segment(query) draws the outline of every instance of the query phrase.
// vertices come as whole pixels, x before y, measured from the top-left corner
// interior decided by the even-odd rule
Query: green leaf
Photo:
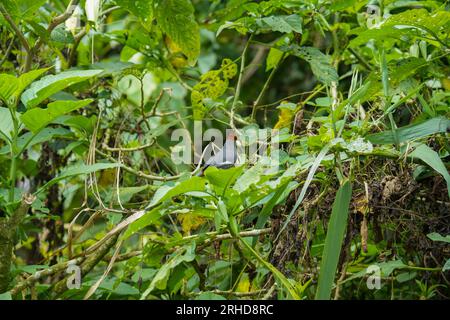
[[[268,269],[271,271],[275,278],[279,283],[281,285],[286,289],[291,298],[296,300],[300,300],[301,297],[298,294],[296,290],[289,280],[276,268],[269,262],[262,258],[246,241],[241,238],[241,242],[250,252],[254,257]]]
[[[29,148],[34,145],[42,143],[50,140],[57,137],[65,137],[65,138],[73,136],[72,132],[70,130],[63,128],[45,128],[35,135],[31,132],[27,132],[20,136],[19,137],[17,143],[17,147],[20,152],[25,147]],[[9,153],[10,149],[9,145],[4,145],[0,150],[0,155]]]
[[[326,300],[330,299],[331,293],[340,254],[345,231],[347,225],[349,206],[352,194],[352,187],[350,182],[347,179],[341,186],[338,191],[333,205],[330,220],[328,226],[324,249],[321,264],[317,290],[315,297],[316,300]]]
[[[66,26],[62,24],[53,29],[50,35],[50,41],[66,44],[73,44],[75,40],[72,33],[65,27]]]
[[[84,164],[71,167],[64,169],[59,175],[42,186],[35,194],[37,194],[41,192],[50,186],[64,179],[75,176],[83,175],[106,169],[115,168],[122,166],[118,163],[95,163],[97,164],[88,165]]]
[[[300,47],[296,45],[289,46],[282,46],[277,48],[285,52],[290,53],[298,57],[307,61],[310,65],[312,71],[319,81],[327,85],[331,85],[332,82],[338,82],[339,78],[335,68],[331,64],[330,57],[322,53],[319,49],[312,47]]]
[[[270,16],[258,19],[255,20],[256,25],[263,30],[267,29],[272,31],[284,33],[290,33],[294,31],[298,33],[302,33],[302,18],[296,14],[292,14],[293,15]]]
[[[18,98],[22,93],[24,89],[30,85],[30,84],[44,73],[50,69],[51,68],[43,68],[39,69],[33,70],[23,74],[18,78],[19,82],[19,86],[15,93],[15,97]]]
[[[330,144],[326,144],[328,145],[324,146],[315,159],[311,167],[307,177],[305,181],[299,196],[295,204],[281,228],[278,234],[277,239],[287,226],[291,219],[294,214],[303,200],[306,194],[306,192],[313,178],[315,173],[320,165],[320,164],[325,157],[327,153],[330,148]]]
[[[92,102],[93,102],[93,99],[84,99],[86,100],[74,101],[56,101],[48,104],[47,108],[34,108],[27,111],[21,116],[21,120],[29,130],[30,130],[34,133],[36,133],[57,118],[61,116],[70,112],[86,106]]]
[[[190,262],[194,260],[196,256],[195,251],[195,243],[194,241],[190,244],[185,246],[177,250],[167,262],[163,264],[154,277],[151,282],[149,286],[141,296],[141,300],[145,299],[155,288],[162,290],[166,288],[167,282],[171,272],[175,267],[184,262]]]
[[[442,269],[443,272],[444,270],[444,272],[448,270],[450,270],[450,257],[446,262]]]
[[[13,121],[11,115],[10,111],[9,109],[4,107],[0,107],[0,138],[3,140],[7,141],[12,138],[11,137],[11,133],[14,129]],[[4,139],[7,138],[6,140]]]
[[[88,79],[102,72],[104,70],[75,70],[71,71],[62,72],[56,75],[49,75],[44,77],[38,81],[32,83],[32,85],[22,94],[21,101],[28,108],[32,108],[36,106],[44,100],[54,94],[74,84]]]
[[[158,0],[155,9],[155,14],[158,24],[164,33],[165,33],[179,46],[181,50],[186,56],[190,65],[194,65],[200,53],[200,38],[199,27],[194,16],[194,8],[189,0]]]
[[[24,19],[30,18],[40,10],[38,10],[44,3],[45,5],[46,0],[2,0],[2,4],[4,5],[6,9],[13,19],[18,21]]]
[[[19,82],[17,78],[11,75],[7,74],[0,74],[0,99],[7,105],[11,105],[11,101],[10,100],[11,98],[19,87]]]
[[[272,69],[277,66],[283,56],[284,52],[276,48],[272,47],[269,51],[269,53],[266,60],[266,71],[268,71]]]
[[[212,292],[203,292],[194,299],[197,300],[227,300],[226,298],[220,295],[216,294]]]
[[[0,296],[0,300],[12,300],[12,297],[10,292],[4,292],[6,293],[1,293]]]
[[[209,182],[212,186],[214,190],[217,195],[223,195],[226,191],[226,189],[231,187],[243,171],[244,166],[237,166],[239,167],[234,167],[226,169],[219,169],[215,167],[209,167],[204,171],[205,176]]]
[[[427,234],[427,237],[433,241],[438,241],[443,242],[450,243],[450,235],[445,236],[445,237],[439,234],[439,233],[434,232],[432,233]]]
[[[437,117],[418,124],[412,124],[402,127],[395,129],[400,143],[407,142],[433,134],[442,132],[446,132],[449,127],[450,129],[450,120],[443,117]],[[375,144],[394,144],[394,139],[393,132],[390,130],[366,136],[366,139]]]
[[[154,223],[161,218],[161,216],[165,213],[160,207],[156,207],[151,210],[147,212],[138,219],[130,224],[129,225],[127,229],[124,233],[121,239],[126,239],[140,230]]]
[[[31,71],[23,74],[18,78],[8,74],[0,74],[0,99],[6,103],[7,105],[14,106],[16,101],[19,97],[25,88],[33,82],[37,78],[50,68],[44,68]]]
[[[415,10],[407,10],[398,14],[390,16],[387,20],[383,22],[379,28],[373,28],[357,32],[357,37],[350,42],[349,46],[354,47],[367,44],[370,40],[383,41],[390,38],[393,39],[409,39],[403,36],[416,36],[426,40],[432,43],[437,43],[434,40],[444,39],[450,26],[450,13],[446,11],[439,11],[434,13],[430,13],[425,9],[417,9]],[[422,36],[423,32],[428,33],[427,37]]]
[[[447,190],[450,199],[450,175],[446,168],[444,164],[437,153],[433,150],[424,144],[419,144],[414,151],[409,154],[409,157],[413,158],[417,158],[421,160],[443,176],[446,181],[447,185]]]
[[[194,176],[189,179],[182,182],[174,186],[169,186],[165,185],[160,187],[155,193],[149,207],[151,207],[166,200],[178,195],[189,192],[194,191],[205,191],[205,183],[206,183],[205,179],[201,177]]]
[[[141,186],[131,187],[120,187],[118,191],[114,188],[108,195],[106,198],[107,203],[108,202],[112,201],[117,204],[117,194],[119,194],[120,200],[121,203],[124,204],[128,203],[132,198],[134,195],[139,193],[149,188],[149,186],[145,185]]]
[[[153,18],[153,0],[115,0],[115,3],[124,9],[128,11],[137,17],[138,17],[146,24],[150,24]]]

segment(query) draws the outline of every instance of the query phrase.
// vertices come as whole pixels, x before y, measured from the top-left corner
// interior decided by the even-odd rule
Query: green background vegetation
[[[450,14],[447,1],[271,0],[267,1],[139,0],[69,1],[3,0],[0,6],[0,298],[4,299],[447,299],[449,295],[450,190],[448,129],[450,109],[449,46]],[[269,149],[269,156],[256,157],[253,162],[227,169],[208,168],[204,176],[195,176],[195,165],[175,164],[170,155],[180,147],[170,139],[172,131],[182,127],[193,133],[194,120],[202,121],[203,128],[237,129],[245,147],[257,142],[250,130],[280,130],[270,138],[280,143],[280,151]],[[375,291],[367,288],[367,267],[378,267],[382,287]],[[67,288],[73,274],[65,272],[73,265],[79,266],[82,278],[80,289]],[[269,158],[277,152],[281,166],[275,171]]]

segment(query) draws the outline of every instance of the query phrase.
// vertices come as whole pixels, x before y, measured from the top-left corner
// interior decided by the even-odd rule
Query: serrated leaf
[[[155,16],[158,23],[163,32],[167,34],[171,39],[174,42],[180,47],[182,52],[187,56],[190,66],[195,64],[200,53],[200,39],[199,28],[194,15],[194,8],[189,0],[159,0],[156,5],[155,12]]]
[[[32,85],[22,94],[21,101],[28,108],[32,108],[36,106],[44,100],[54,94],[76,83],[83,81],[100,74],[103,70],[75,70],[69,71],[62,72],[56,75],[49,75],[44,77],[38,81],[32,83]]]
[[[30,131],[36,133],[57,118],[70,112],[86,106],[91,103],[94,99],[84,99],[86,100],[74,101],[56,101],[48,104],[47,108],[34,108],[27,111],[21,116],[21,120]]]

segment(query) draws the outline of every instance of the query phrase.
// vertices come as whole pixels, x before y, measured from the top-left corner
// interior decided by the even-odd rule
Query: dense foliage
[[[449,46],[450,14],[447,1],[271,0],[265,1],[221,0],[1,0],[0,12],[0,297],[4,299],[444,299],[449,298],[450,242],[450,146],[448,138],[450,107]],[[211,167],[198,176],[200,165],[180,162],[176,155],[183,151],[179,129],[187,129],[195,141],[198,123],[203,129],[236,130],[240,147],[265,146],[267,153],[254,154],[228,170]],[[255,132],[270,137],[267,144]],[[209,144],[206,138],[200,143],[202,148]]]

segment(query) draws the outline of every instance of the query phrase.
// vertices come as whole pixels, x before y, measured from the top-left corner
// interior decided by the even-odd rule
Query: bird
[[[206,161],[203,166],[201,170],[196,176],[203,176],[205,170],[209,167],[214,167],[222,169],[226,169],[231,167],[235,165],[237,158],[237,153],[236,142],[237,138],[236,134],[231,130],[227,135],[226,140],[222,148],[213,156]]]

